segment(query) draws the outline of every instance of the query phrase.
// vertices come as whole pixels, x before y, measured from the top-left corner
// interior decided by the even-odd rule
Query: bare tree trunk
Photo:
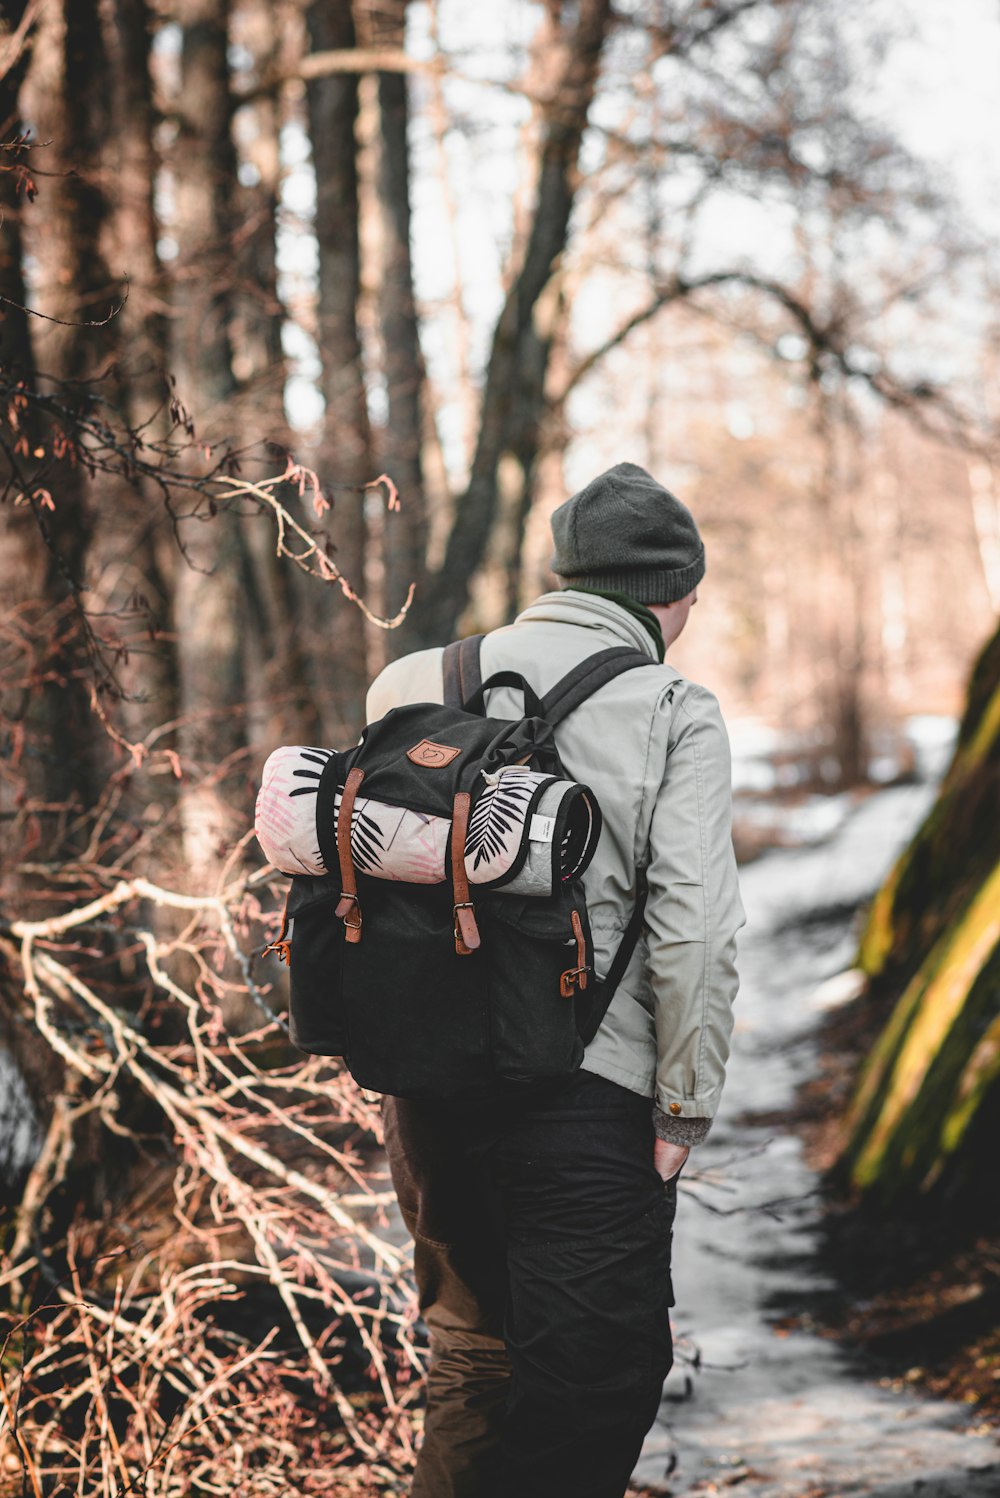
[[[113,359],[117,337],[113,322],[104,328],[82,328],[79,323],[108,316],[119,285],[111,279],[104,252],[110,216],[104,174],[111,123],[109,108],[109,68],[95,0],[75,0],[46,8],[40,15],[26,92],[30,110],[42,139],[53,141],[44,188],[33,208],[31,246],[38,263],[41,310],[71,325],[43,323],[32,329],[36,363],[45,374],[69,383],[68,400],[85,396],[85,382],[106,373]],[[51,606],[52,634],[46,645],[50,667],[63,682],[59,691],[47,686],[39,695],[39,711],[46,717],[46,795],[50,801],[92,807],[105,777],[105,745],[91,713],[92,664],[82,610],[95,559],[92,547],[99,502],[80,465],[66,459],[53,465],[46,483],[52,494],[53,510],[36,512],[45,537],[45,578],[39,595]],[[49,449],[52,436],[41,433],[41,448]],[[106,382],[101,393],[113,399],[114,386]],[[75,84],[80,77],[89,80],[86,92]]]
[[[546,444],[536,463],[532,493],[533,503],[527,519],[520,561],[520,594],[517,601],[517,608],[524,608],[540,594],[556,586],[549,566],[552,553],[551,518],[554,511],[566,498],[568,493],[564,469],[565,441],[554,440]]]
[[[122,254],[130,292],[117,324],[127,349],[126,390],[133,420],[145,421],[164,400],[167,333],[164,278],[156,251],[157,231],[154,198],[159,163],[153,138],[156,121],[150,67],[152,13],[146,0],[111,0],[107,31],[109,42],[114,120],[116,240]]]
[[[99,542],[102,524],[114,498],[88,482],[83,465],[67,460],[52,463],[55,434],[41,421],[34,433],[53,509],[4,511],[4,544],[0,552],[0,593],[6,606],[19,604],[21,650],[0,664],[0,673],[14,684],[20,675],[26,752],[22,757],[24,802],[18,807],[17,780],[1,776],[3,802],[13,790],[13,817],[4,817],[3,842],[15,866],[32,843],[31,819],[37,820],[37,841],[28,857],[36,867],[86,850],[110,759],[109,744],[90,706],[96,666],[93,651],[99,636],[109,633],[108,621],[84,615],[102,559]],[[65,0],[41,11],[25,99],[39,137],[52,143],[42,187],[31,214],[30,241],[41,271],[33,305],[73,326],[40,323],[33,328],[34,362],[26,330],[15,316],[9,322],[26,378],[47,385],[58,379],[63,401],[87,403],[96,385],[103,400],[116,403],[119,391],[108,373],[119,343],[116,321],[101,329],[79,325],[106,316],[116,293],[105,255],[113,219],[106,190],[111,135],[110,72],[96,0]],[[78,1208],[98,1213],[127,1154],[118,1141],[97,1146],[98,1128],[83,1120],[73,1138],[73,1182],[62,1203],[67,1215]],[[14,1024],[8,1030],[12,1053],[43,1118],[66,1083],[61,1061],[29,1026]],[[38,887],[36,873],[17,868],[20,911],[31,911]],[[7,266],[4,293],[25,298],[17,258]],[[19,222],[15,212],[5,229],[16,258]],[[5,118],[13,115],[15,100],[9,96],[0,105]],[[22,516],[34,525],[33,538],[21,525]],[[36,683],[24,668],[35,661]],[[51,911],[51,884],[43,907]]]
[[[899,496],[899,479],[892,465],[892,454],[883,435],[879,451],[880,471],[875,475],[874,496],[874,518],[879,555],[877,620],[883,708],[893,717],[898,717],[909,705],[909,669],[908,662],[909,630],[905,577],[906,531]]]
[[[408,80],[402,73],[378,74],[379,130],[377,184],[381,223],[377,312],[382,340],[387,397],[387,420],[379,436],[379,466],[396,482],[401,498],[400,512],[385,517],[384,540],[386,611],[397,610],[412,582],[422,591],[426,567],[427,523],[422,458],[425,402],[425,372],[419,342],[410,246],[410,185]],[[383,0],[377,10],[360,12],[367,25],[359,36],[363,45],[403,49],[408,0]],[[407,625],[386,637],[390,652],[409,649]]]
[[[233,292],[232,256],[234,223],[233,196],[237,165],[230,133],[230,99],[227,60],[228,5],[225,0],[176,0],[175,17],[182,27],[179,92],[177,100],[178,138],[171,159],[176,205],[173,226],[178,247],[172,290],[174,336],[170,355],[181,399],[188,405],[201,439],[214,439],[224,431],[235,386],[229,330]]]
[[[549,566],[552,553],[551,515],[567,496],[564,461],[570,435],[563,408],[557,399],[549,399],[553,391],[561,390],[569,376],[569,315],[571,303],[564,278],[560,278],[558,299],[553,319],[551,343],[546,373],[546,408],[540,431],[539,449],[532,460],[529,482],[525,487],[508,555],[507,620],[511,619],[542,592],[551,589],[554,580]]]
[[[859,455],[847,452],[847,442],[855,440],[844,426],[841,403],[825,391],[819,398],[819,420],[823,467],[818,495],[819,574],[824,577],[814,600],[820,616],[819,673],[822,716],[832,730],[832,747],[837,766],[836,783],[846,789],[867,779],[867,721],[864,680],[867,644],[865,609],[867,597],[866,561],[859,514],[858,473]]]
[[[3,471],[0,486],[0,704],[0,731],[12,751],[20,732],[34,729],[35,702],[23,683],[31,676],[24,618],[18,617],[26,604],[43,597],[47,558],[32,507],[15,503],[22,491],[22,475],[27,478],[29,460],[15,450],[18,437],[24,435],[29,451],[37,444],[34,426],[23,432],[27,414],[18,418],[16,431],[9,419],[0,428],[0,459]],[[5,300],[0,318],[0,359],[8,376],[33,387],[35,373],[23,269],[22,204],[13,169],[19,156],[10,149],[3,154],[0,176],[0,293]],[[12,763],[0,778],[0,828],[9,859],[20,840],[17,821],[24,818],[24,791],[30,801],[46,801],[42,755],[24,756],[19,776]],[[0,140],[13,141],[22,131],[18,102],[24,69],[24,63],[0,76]],[[25,5],[11,5],[6,16],[0,16],[0,44],[19,24]]]
[[[44,310],[73,326],[44,325],[34,329],[38,365],[46,372],[67,380],[84,380],[103,371],[118,339],[114,320],[102,328],[80,328],[80,321],[105,318],[123,290],[120,279],[112,277],[104,254],[111,216],[107,190],[106,157],[112,130],[110,107],[110,71],[96,0],[64,0],[42,10],[27,88],[30,111],[42,135],[51,139],[51,152],[45,168],[54,174],[45,181],[35,209],[45,225],[32,247],[39,263]],[[79,87],[80,78],[88,80],[86,89]]]
[[[279,105],[273,94],[264,94],[238,109],[233,125],[242,177],[232,188],[235,224],[239,227],[234,242],[236,279],[233,297],[233,368],[240,387],[239,404],[240,425],[248,443],[268,439],[285,444],[289,438],[283,403],[286,368],[281,336],[284,311],[278,296],[275,233],[279,205],[280,177]],[[246,84],[277,70],[284,60],[284,40],[281,9],[263,0],[243,0],[234,16],[234,38],[246,59]]]
[[[151,436],[165,437],[168,425],[166,285],[157,252],[158,231],[154,203],[159,160],[154,144],[155,117],[150,64],[152,13],[146,0],[109,0],[105,7],[105,27],[110,63],[114,127],[108,155],[116,186],[113,198],[115,251],[129,284],[129,297],[117,320],[122,410],[130,428],[145,426]],[[137,650],[121,676],[129,695],[122,708],[128,736],[138,740],[179,714],[177,664],[171,629],[171,598],[179,559],[171,528],[161,520],[162,497],[153,484],[140,479],[109,497],[108,520],[99,537],[100,559],[108,571],[106,607],[120,610],[127,599],[134,603],[123,616],[123,638]],[[145,794],[169,805],[175,789],[160,776],[158,785],[145,787]]]
[[[0,174],[0,292],[6,299],[0,318],[0,358],[6,366],[30,379],[34,373],[29,330],[22,262],[21,204],[24,200],[18,192],[17,179],[13,169],[19,158],[28,154],[8,149],[3,152],[0,163],[5,169]],[[22,132],[19,105],[19,95],[29,54],[26,47],[18,64],[8,68],[0,77],[0,142],[11,142]],[[0,44],[4,43],[21,21],[27,0],[14,0],[0,16]]]
[[[452,309],[455,385],[451,398],[458,403],[461,413],[463,481],[467,476],[474,454],[477,418],[472,365],[472,334],[469,317],[463,301],[463,267],[460,236],[458,230],[458,208],[451,182],[446,140],[449,119],[441,76],[436,71],[429,80],[429,123],[434,136],[444,223],[454,267],[454,280],[450,300]],[[437,0],[429,0],[428,9],[431,35],[435,50],[439,49]]]
[[[279,102],[264,94],[236,114],[235,133],[241,164],[249,168],[248,180],[234,189],[239,229],[237,240],[237,282],[234,300],[234,369],[238,379],[237,418],[242,446],[249,450],[243,465],[269,475],[281,467],[280,451],[294,446],[283,406],[287,371],[282,339],[285,310],[279,297],[276,240],[281,184]],[[248,740],[269,749],[281,741],[313,743],[321,733],[319,715],[308,691],[308,662],[304,643],[302,590],[295,587],[290,564],[276,556],[273,525],[268,515],[249,515],[243,523],[246,597],[244,651],[246,677],[252,688],[248,704]],[[259,78],[287,63],[290,37],[285,10],[262,0],[245,0],[236,16],[236,37],[248,53],[251,79]],[[301,508],[297,494],[283,497],[293,513]]]
[[[172,364],[181,398],[192,414],[200,441],[229,437],[230,403],[235,392],[229,325],[232,304],[233,190],[236,163],[230,132],[230,97],[227,60],[228,0],[177,0],[175,14],[182,27],[179,95],[176,103],[181,127],[172,160],[176,205],[174,233],[180,251],[175,265]],[[179,743],[187,772],[200,781],[208,769],[232,762],[244,748],[245,685],[242,642],[245,603],[243,546],[237,517],[229,513],[186,524],[182,536],[186,557],[177,574],[173,608],[178,650],[181,720]],[[194,881],[206,881],[228,848],[234,828],[218,778],[185,791],[182,819],[186,862]]]
[[[364,586],[365,530],[364,497],[359,488],[375,477],[357,318],[360,277],[358,230],[358,185],[355,132],[358,103],[357,77],[349,75],[316,79],[307,85],[308,114],[316,176],[316,233],[320,252],[318,338],[323,363],[322,388],[326,407],[320,457],[321,476],[326,484],[344,486],[336,491],[333,514],[336,564],[359,593]],[[356,607],[334,590],[311,594],[313,643],[318,656],[314,680],[324,736],[332,744],[351,742],[361,725],[367,680],[364,619]],[[351,48],[356,40],[349,7],[313,0],[306,18],[312,51]]]
[[[545,126],[535,208],[523,262],[507,297],[495,333],[487,371],[479,436],[468,488],[458,506],[443,565],[414,609],[413,630],[423,643],[441,643],[453,633],[469,596],[469,582],[485,554],[497,506],[497,472],[501,459],[509,452],[527,486],[539,440],[538,431],[544,408],[544,385],[556,300],[549,282],[556,262],[564,248],[577,185],[577,159],[610,18],[610,0],[581,0],[564,38],[562,63],[545,114]]]
[[[32,639],[32,626],[46,610],[45,599],[46,553],[34,513],[28,505],[14,503],[23,491],[22,476],[29,476],[13,446],[20,435],[34,448],[38,433],[25,412],[15,433],[6,422],[0,428],[0,740],[5,763],[0,778],[0,871],[5,893],[14,897],[20,915],[37,915],[20,862],[22,848],[36,844],[35,857],[46,858],[57,851],[58,821],[54,826],[41,809],[55,802],[49,790],[55,746],[51,725],[57,720],[58,695],[51,687],[30,685],[45,682],[47,675],[41,640]],[[14,174],[0,171],[0,294],[7,299],[0,322],[0,358],[5,374],[32,388],[35,374],[28,323],[27,294],[23,278],[20,206]],[[11,1023],[11,1016],[18,1013],[21,987],[8,964],[0,961],[0,1053],[0,1067],[16,1066],[40,1115],[60,1084],[60,1071],[47,1044],[28,1025]],[[7,141],[18,135],[17,97],[22,73],[11,71],[0,79],[0,138]],[[16,11],[0,21],[0,43],[21,18]],[[13,166],[13,156],[7,155],[3,165]]]

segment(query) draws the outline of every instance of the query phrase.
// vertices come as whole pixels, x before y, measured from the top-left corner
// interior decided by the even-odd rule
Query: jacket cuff
[[[668,1142],[686,1146],[697,1145],[705,1139],[712,1125],[712,1118],[696,1117],[684,1118],[671,1115],[654,1105],[653,1110],[654,1129],[657,1137]]]

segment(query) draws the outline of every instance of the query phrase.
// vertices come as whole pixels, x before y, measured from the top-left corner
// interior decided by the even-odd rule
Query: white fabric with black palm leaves
[[[561,882],[582,871],[594,853],[601,822],[592,794],[583,786],[513,765],[488,778],[470,816],[464,860],[470,884],[496,887],[513,894],[547,895]],[[330,751],[306,746],[282,746],[266,760],[256,806],[255,831],[266,858],[286,875],[326,875],[316,828],[316,792]],[[376,877],[419,884],[441,883],[447,878],[451,820],[357,796],[351,826],[352,857],[358,870]],[[340,809],[340,790],[335,798],[335,816]]]

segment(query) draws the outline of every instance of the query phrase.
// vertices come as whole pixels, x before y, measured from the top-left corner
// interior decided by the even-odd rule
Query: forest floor
[[[635,1475],[636,1491],[679,1498],[738,1490],[742,1498],[987,1498],[1000,1496],[995,1327],[1000,1252],[989,1240],[935,1262],[929,1252],[917,1263],[898,1241],[864,1245],[860,1233],[837,1232],[847,1210],[832,1197],[821,1176],[837,1150],[836,1124],[869,1036],[838,977],[854,960],[858,909],[872,894],[932,801],[932,785],[893,786],[847,807],[838,825],[812,846],[774,849],[744,867],[740,879],[749,920],[740,941],[741,988],[724,1106],[708,1140],[693,1153],[682,1181],[674,1248],[676,1362]]]

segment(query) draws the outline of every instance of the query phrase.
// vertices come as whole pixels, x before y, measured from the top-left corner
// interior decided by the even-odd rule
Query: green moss
[[[984,762],[995,748],[1000,737],[1000,685],[990,698],[985,709],[969,742],[961,751],[961,762],[966,772]]]
[[[985,1034],[974,1052],[961,1078],[954,1105],[945,1119],[941,1136],[943,1151],[947,1154],[953,1153],[959,1146],[971,1121],[989,1089],[1000,1075],[1000,1016],[998,1016]]]
[[[973,668],[967,693],[966,704],[959,730],[958,747],[971,743],[979,731],[981,722],[1000,682],[1000,625],[984,647]]]
[[[967,705],[953,759],[935,804],[873,901],[860,943],[857,966],[899,993],[922,965],[927,953],[953,921],[959,918],[980,885],[989,877],[996,854],[998,814],[1000,803],[1000,629],[978,658],[970,680]]]
[[[856,1092],[850,1107],[849,1126],[855,1139],[865,1141],[882,1107],[881,1098],[885,1085],[904,1043],[915,1013],[924,994],[929,974],[922,970],[909,985],[898,1002],[864,1065]],[[944,957],[942,951],[937,954],[937,961]]]
[[[864,1066],[850,1110],[844,1163],[853,1182],[870,1196],[887,1203],[904,1194],[925,1192],[939,1182],[955,1193],[967,1182],[974,1198],[979,1178],[975,1158],[989,1129],[974,1127],[978,1118],[987,1119],[1000,1085],[1000,866],[997,862],[1000,816],[1000,628],[983,650],[973,670],[955,753],[934,806],[874,900],[862,935],[857,962],[872,980],[871,1002],[898,995],[887,1021]]]
[[[857,1098],[858,1133],[862,1135],[851,1174],[856,1184],[864,1190],[877,1183],[894,1156],[908,1171],[918,1165],[921,1141],[929,1135],[940,1137],[942,1118],[935,1116],[925,1089],[934,1063],[944,1060],[947,1043],[1000,941],[1000,863],[968,908],[964,918],[942,938],[905,992],[877,1046]],[[959,1074],[949,1087],[946,1075],[942,1103],[950,1111],[953,1093],[967,1064],[968,1048],[962,1055],[961,1045],[942,1070]],[[912,1114],[919,1103],[925,1116],[916,1127]]]
[[[891,873],[876,895],[869,910],[859,947],[856,965],[870,977],[875,977],[882,972],[892,952],[896,936],[894,916],[894,906],[897,886],[904,864],[902,855],[897,861]]]

